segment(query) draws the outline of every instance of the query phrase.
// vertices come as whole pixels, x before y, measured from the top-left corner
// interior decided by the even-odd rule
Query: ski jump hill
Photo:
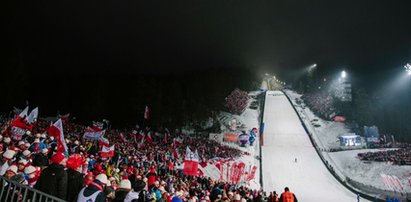
[[[285,187],[289,187],[290,191],[294,192],[298,200],[302,202],[316,202],[321,201],[344,202],[357,201],[357,196],[337,181],[331,173],[327,169],[317,153],[312,143],[292,105],[282,91],[267,91],[264,107],[263,118],[264,127],[263,138],[263,145],[261,146],[262,160],[262,184],[264,191],[269,192],[275,191],[279,194],[283,192]],[[361,202],[366,200],[361,198]]]

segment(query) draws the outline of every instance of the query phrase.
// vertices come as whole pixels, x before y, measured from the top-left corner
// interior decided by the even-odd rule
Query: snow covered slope
[[[264,134],[264,146],[262,146],[262,155],[263,189],[268,192],[273,191],[282,192],[287,185],[293,193],[294,192],[299,201],[310,202],[325,201],[342,202],[357,201],[356,195],[348,190],[335,179],[328,171],[316,152],[297,115],[285,95],[279,91],[268,91],[266,97],[263,122],[265,123]],[[361,201],[367,201],[362,198]]]

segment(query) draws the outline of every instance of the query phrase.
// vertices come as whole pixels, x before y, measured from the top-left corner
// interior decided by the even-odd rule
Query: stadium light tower
[[[407,63],[404,67],[407,73],[407,74],[411,76],[411,64]]]

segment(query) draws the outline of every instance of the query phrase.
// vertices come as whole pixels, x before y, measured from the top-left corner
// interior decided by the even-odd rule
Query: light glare
[[[344,78],[346,78],[347,75],[344,69],[341,73],[341,77]]]

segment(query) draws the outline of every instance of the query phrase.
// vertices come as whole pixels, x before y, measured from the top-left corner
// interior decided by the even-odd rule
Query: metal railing
[[[2,176],[0,176],[0,201],[5,202],[38,202],[36,201],[45,202],[64,202],[66,201],[51,195],[50,195],[40,191],[14,181],[9,180]]]

